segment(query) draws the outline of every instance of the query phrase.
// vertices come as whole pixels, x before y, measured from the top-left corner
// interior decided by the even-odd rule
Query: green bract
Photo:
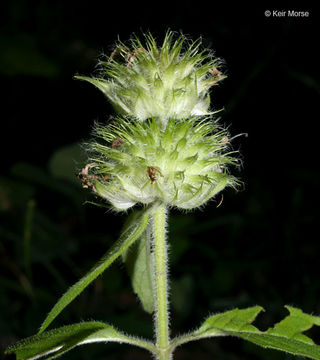
[[[165,123],[170,118],[181,119],[191,116],[208,115],[210,103],[209,89],[224,77],[217,68],[220,60],[213,57],[208,51],[200,49],[201,39],[186,45],[186,38],[182,35],[174,42],[174,32],[168,32],[160,49],[151,34],[145,35],[145,46],[136,38],[131,41],[131,48],[120,43],[108,59],[100,63],[101,69],[99,76],[93,78],[78,76],[77,78],[85,80],[93,84],[104,93],[119,114],[132,116],[142,121],[151,117],[156,118]]]
[[[234,152],[226,152],[229,146],[229,142],[226,130],[220,130],[215,122],[210,119],[199,120],[192,118],[182,121],[174,119],[169,120],[165,129],[154,118],[144,122],[119,118],[107,126],[97,125],[95,131],[97,136],[102,142],[93,142],[88,145],[91,152],[90,163],[82,177],[83,183],[87,186],[91,186],[97,194],[106,199],[118,210],[125,210],[133,206],[137,203],[148,204],[159,201],[169,205],[184,209],[190,209],[200,206],[225,187],[236,185],[236,179],[227,173],[227,165],[236,164],[237,159],[232,156]]]

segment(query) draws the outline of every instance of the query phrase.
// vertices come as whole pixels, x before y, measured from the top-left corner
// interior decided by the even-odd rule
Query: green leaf
[[[91,342],[106,341],[122,341],[122,335],[108,325],[100,322],[86,322],[82,323],[66,326],[38,334],[34,336],[26,338],[11,346],[6,350],[6,354],[15,353],[18,360],[24,360],[47,356],[46,359],[51,359],[68,351],[78,345]]]
[[[152,267],[152,257],[150,248],[151,236],[150,224],[142,235],[139,241],[138,241],[127,251],[123,255],[123,261],[125,262],[132,284],[134,291],[138,296],[145,311],[151,314],[154,310],[153,283],[152,274],[153,272]]]
[[[299,309],[290,306],[286,306],[290,314],[280,322],[266,331],[261,331],[251,324],[256,317],[263,309],[261,306],[255,306],[250,308],[241,310],[236,309],[209,317],[197,331],[184,337],[179,338],[174,342],[176,346],[185,342],[207,337],[233,335],[249,341],[263,347],[280,350],[293,354],[320,360],[320,346],[315,344],[312,339],[301,333],[311,328],[314,324],[320,326],[320,317],[306,314]]]
[[[65,326],[35,335],[22,340],[12,345],[6,350],[5,354],[15,353],[18,360],[25,360],[43,357],[47,360],[57,357],[79,345],[95,342],[123,342],[143,347],[153,352],[154,348],[153,344],[146,341],[129,337],[122,334],[107,324],[93,321],[91,322],[86,322]]]
[[[124,252],[142,235],[147,226],[150,214],[154,207],[151,206],[145,209],[135,212],[135,214],[126,225],[123,229],[119,239],[113,245],[109,250],[93,268],[82,278],[69,289],[60,299],[49,313],[41,326],[39,333],[43,332],[67,305],[72,301],[94,280]]]
[[[15,76],[34,76],[46,78],[57,78],[60,74],[61,67],[53,58],[46,55],[37,41],[36,38],[31,36],[26,33],[18,33],[15,35],[8,35],[0,34],[0,72],[2,76],[10,77]]]
[[[39,167],[26,163],[21,162],[13,165],[10,171],[12,175],[27,183],[30,183],[34,185],[39,185],[43,187],[58,193],[62,194],[67,197],[73,200],[75,204],[81,203],[81,196],[79,199],[79,190],[73,184],[61,181],[60,179],[55,179],[45,171]]]
[[[80,143],[74,143],[69,145],[58,148],[52,155],[49,162],[49,170],[56,178],[65,179],[76,184],[76,185],[80,187],[80,182],[76,175],[77,172],[79,172],[79,164],[83,164],[87,160],[83,151]]]

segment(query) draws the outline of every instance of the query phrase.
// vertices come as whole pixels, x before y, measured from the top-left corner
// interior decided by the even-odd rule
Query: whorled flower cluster
[[[187,38],[180,36],[174,43],[173,32],[168,32],[160,49],[150,34],[146,35],[146,47],[136,38],[131,49],[122,44],[115,49],[108,62],[102,63],[105,73],[105,78],[92,78],[78,77],[92,83],[102,90],[114,106],[119,115],[107,125],[95,125],[95,140],[87,145],[90,161],[79,175],[84,187],[92,188],[95,193],[105,199],[117,210],[125,210],[138,203],[147,205],[157,201],[182,209],[190,209],[199,207],[227,186],[235,187],[238,183],[236,178],[229,174],[228,166],[237,164],[236,152],[230,150],[229,136],[226,130],[220,128],[210,115],[209,88],[223,77],[216,67],[218,61],[212,58],[207,51],[200,51],[200,42],[194,42],[183,51],[183,45]],[[115,60],[118,55],[122,63]]]
[[[151,34],[146,34],[146,46],[142,44],[138,38],[133,39],[130,48],[122,43],[118,44],[109,58],[105,61],[100,61],[100,71],[98,76],[93,78],[80,76],[75,77],[90,82],[103,92],[118,114],[131,116],[142,121],[151,118],[156,118],[165,123],[169,118],[182,119],[192,116],[208,115],[210,106],[209,89],[225,77],[218,69],[221,60],[215,58],[206,50],[200,50],[201,43],[200,39],[190,44],[183,50],[187,39],[182,35],[174,42],[174,32],[168,32],[160,50]]]
[[[229,139],[226,130],[217,130],[217,124],[211,121],[192,119],[181,121],[170,118],[164,131],[154,118],[142,123],[137,121],[120,118],[108,126],[97,125],[95,129],[96,136],[101,141],[88,144],[90,155],[90,163],[82,177],[87,187],[91,186],[95,192],[107,200],[118,210],[124,210],[133,206],[137,203],[148,204],[158,201],[180,208],[189,209],[200,206],[218,192],[227,186],[234,186],[238,183],[235,178],[227,173],[227,166],[235,164],[238,160],[232,156],[233,152],[225,152],[229,145]]]

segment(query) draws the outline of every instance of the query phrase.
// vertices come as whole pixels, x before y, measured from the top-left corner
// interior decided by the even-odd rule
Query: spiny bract
[[[138,38],[134,38],[130,48],[121,42],[106,61],[100,61],[100,76],[91,78],[78,75],[76,78],[88,81],[101,90],[113,105],[118,114],[133,116],[142,122],[150,117],[157,118],[165,124],[169,118],[181,119],[192,116],[208,115],[210,104],[209,89],[224,77],[218,69],[220,61],[212,56],[207,50],[201,50],[201,39],[188,44],[186,37],[182,35],[174,41],[174,32],[168,31],[160,49],[151,34],[145,34],[145,47]]]
[[[148,204],[158,201],[163,202],[168,205],[184,209],[191,209],[202,205],[213,196],[227,186],[234,186],[238,183],[235,178],[227,173],[227,166],[236,164],[237,159],[232,156],[234,152],[225,152],[229,145],[227,130],[219,130],[217,124],[210,119],[199,119],[191,118],[181,121],[170,118],[165,129],[154,118],[144,122],[119,118],[107,126],[96,125],[95,132],[100,141],[94,141],[88,145],[90,153],[90,161],[82,175],[82,180],[85,187],[92,187],[95,192],[112,204],[116,210],[125,210],[133,206],[137,203]]]

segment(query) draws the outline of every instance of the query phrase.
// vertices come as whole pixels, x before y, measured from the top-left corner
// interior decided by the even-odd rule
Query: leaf
[[[7,35],[1,34],[0,39],[0,71],[1,75],[12,77],[13,76],[34,76],[46,78],[56,78],[60,76],[59,67],[56,61],[46,55],[41,49],[35,38],[24,33],[13,35]]]
[[[146,341],[129,337],[117,331],[107,324],[93,321],[91,322],[86,322],[65,326],[35,335],[22,340],[12,345],[6,350],[5,354],[15,353],[18,360],[28,360],[44,357],[48,360],[57,357],[79,345],[95,342],[107,342],[111,341],[116,342],[123,342],[143,347],[151,351],[155,351],[152,344]]]
[[[75,204],[81,203],[81,198],[79,198],[79,191],[73,184],[66,182],[54,178],[45,171],[39,167],[26,163],[21,162],[13,165],[10,171],[13,176],[33,185],[39,185],[52,191],[62,194],[67,197],[73,200]]]
[[[49,170],[56,178],[65,179],[76,184],[76,185],[80,187],[80,182],[75,174],[79,171],[79,164],[83,164],[86,160],[85,156],[80,143],[74,143],[57,149],[52,155],[49,162]]]
[[[125,262],[132,284],[134,292],[138,295],[143,307],[146,312],[151,313],[154,311],[153,282],[152,276],[153,272],[152,267],[152,257],[150,249],[151,233],[150,224],[142,235],[139,241],[138,241],[127,251],[123,255],[123,261]]]
[[[86,322],[67,326],[66,326],[45,332],[26,338],[11,346],[6,350],[6,354],[15,353],[18,360],[32,359],[49,355],[51,355],[45,359],[51,359],[68,351],[75,347],[75,346],[90,342],[107,341],[123,341],[123,336],[107,324],[96,322]]]
[[[93,268],[82,278],[69,289],[60,299],[49,313],[41,326],[39,333],[43,332],[67,305],[71,302],[94,280],[124,252],[139,238],[146,228],[149,219],[149,215],[153,209],[151,206],[145,209],[135,212],[135,214],[123,229],[119,239],[112,246],[109,250]]]
[[[301,333],[311,328],[314,324],[320,326],[320,317],[306,314],[299,309],[290,306],[286,306],[290,314],[284,319],[273,327],[265,331],[261,331],[251,324],[256,317],[264,309],[258,305],[250,308],[241,310],[236,309],[220,314],[215,315],[207,319],[204,323],[198,330],[191,334],[176,340],[176,345],[189,341],[207,337],[233,335],[249,341],[266,348],[270,348],[284,351],[293,354],[320,360],[320,346],[315,344],[312,339]]]

